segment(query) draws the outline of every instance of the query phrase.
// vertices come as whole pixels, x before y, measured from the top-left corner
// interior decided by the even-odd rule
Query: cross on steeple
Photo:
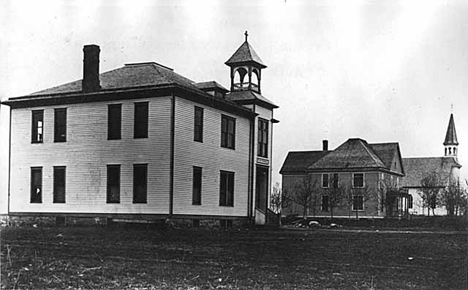
[[[245,34],[245,42],[247,42],[248,36],[248,31],[245,31],[244,36]]]

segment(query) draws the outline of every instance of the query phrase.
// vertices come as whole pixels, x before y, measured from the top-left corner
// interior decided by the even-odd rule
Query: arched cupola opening
[[[248,81],[248,73],[247,69],[243,67],[240,67],[234,70],[234,80],[233,87],[234,85],[234,90],[240,90],[247,89],[248,87],[249,82]]]

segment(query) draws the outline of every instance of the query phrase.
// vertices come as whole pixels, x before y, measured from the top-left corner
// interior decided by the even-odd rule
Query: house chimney
[[[91,44],[93,45],[85,45],[83,49],[84,55],[84,59],[82,87],[82,92],[90,92],[97,91],[101,89],[99,77],[99,57],[100,49],[98,45]]]
[[[323,151],[328,151],[328,140],[324,140],[322,141],[323,145]]]

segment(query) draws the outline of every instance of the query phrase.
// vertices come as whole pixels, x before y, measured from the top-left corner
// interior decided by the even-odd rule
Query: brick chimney
[[[99,77],[99,59],[100,49],[98,45],[91,44],[93,45],[85,45],[83,49],[84,55],[83,65],[83,69],[82,92],[90,92],[97,91],[101,89]]]
[[[324,140],[322,141],[323,145],[323,151],[328,151],[328,140]]]

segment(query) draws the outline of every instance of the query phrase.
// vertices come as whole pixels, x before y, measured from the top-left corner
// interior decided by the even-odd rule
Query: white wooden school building
[[[246,37],[245,41],[225,64],[230,68],[231,86],[229,91],[214,81],[196,83],[176,73],[170,68],[154,62],[126,64],[122,67],[103,73],[99,72],[100,47],[96,45],[85,45],[83,79],[24,96],[11,98],[2,103],[11,107],[8,197],[8,214],[12,216],[24,215],[69,216],[104,216],[108,218],[163,219],[169,218],[229,220],[241,219],[263,224],[267,221],[269,195],[271,188],[271,164],[273,125],[276,121],[273,116],[273,110],[278,107],[261,94],[261,71],[266,67],[248,42]]]

